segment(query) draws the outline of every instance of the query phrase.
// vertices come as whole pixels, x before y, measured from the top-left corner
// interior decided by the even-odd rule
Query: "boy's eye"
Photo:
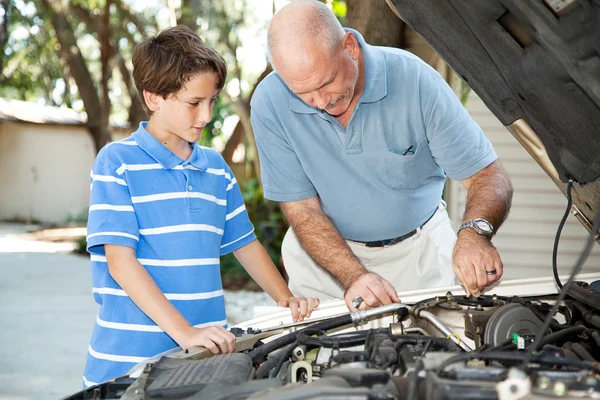
[[[188,103],[192,106],[195,107],[200,104],[198,103],[200,102],[195,102],[193,103]]]
[[[214,104],[216,102],[217,98],[218,97],[215,97],[211,99],[211,103]]]

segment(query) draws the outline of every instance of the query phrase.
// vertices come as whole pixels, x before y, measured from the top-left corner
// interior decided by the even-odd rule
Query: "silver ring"
[[[495,268],[494,270],[486,271],[486,274],[489,275],[493,275],[497,274],[497,272]]]
[[[362,303],[364,301],[362,297],[359,296],[354,299],[353,298],[352,304],[354,308],[358,309]]]

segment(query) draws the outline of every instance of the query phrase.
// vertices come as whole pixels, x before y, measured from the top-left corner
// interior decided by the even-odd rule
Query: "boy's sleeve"
[[[227,190],[227,206],[225,226],[221,244],[221,256],[234,251],[250,243],[256,239],[253,226],[249,218],[239,186],[230,168],[226,165],[225,169],[227,173],[225,176],[228,183]]]
[[[124,176],[118,174],[114,168],[95,162],[90,177],[91,189],[90,204],[87,231],[87,250],[93,255],[104,255],[104,244],[113,244],[131,247],[136,249],[139,239],[139,230],[137,218],[134,210],[128,186]]]
[[[477,124],[472,118],[453,91],[437,72],[424,75],[420,83],[421,96],[423,115],[430,150],[437,163],[452,180],[463,180],[472,176],[496,160],[497,156],[490,142]]]

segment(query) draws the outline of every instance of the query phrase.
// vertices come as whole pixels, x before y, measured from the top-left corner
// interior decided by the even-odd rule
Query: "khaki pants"
[[[390,282],[398,292],[419,289],[454,285],[459,283],[453,272],[452,261],[452,254],[456,236],[443,202],[428,223],[413,236],[397,244],[381,247],[368,247],[364,244],[346,240],[347,244],[367,270],[375,272]],[[291,227],[286,234],[282,246],[282,257],[289,280],[289,288],[295,296],[318,297],[321,301],[335,298],[343,300],[344,288],[324,268],[319,265],[304,251]]]

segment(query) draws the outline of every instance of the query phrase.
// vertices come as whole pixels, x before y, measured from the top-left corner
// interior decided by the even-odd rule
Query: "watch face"
[[[475,222],[476,226],[483,231],[489,232],[490,231],[490,227],[489,224],[484,221],[480,220],[476,221]]]

